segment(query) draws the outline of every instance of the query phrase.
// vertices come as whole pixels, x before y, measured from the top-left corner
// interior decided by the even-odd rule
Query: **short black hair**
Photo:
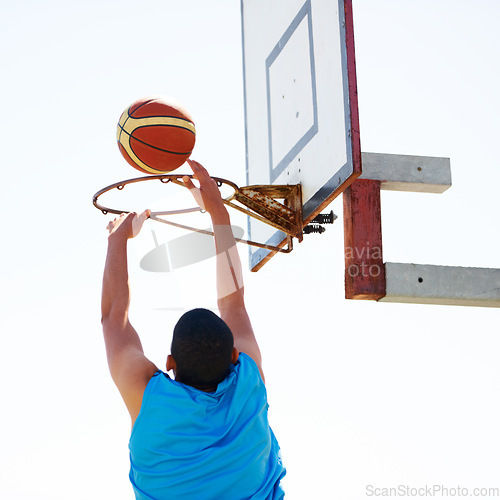
[[[212,311],[201,308],[197,308],[182,315],[174,328],[173,337],[171,347],[171,353],[176,363],[176,381],[204,390],[212,389],[225,379],[230,369],[234,341],[232,332],[225,322]]]

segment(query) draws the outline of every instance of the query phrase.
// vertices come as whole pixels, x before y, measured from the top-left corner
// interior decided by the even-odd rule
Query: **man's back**
[[[133,429],[130,441],[131,480],[138,499],[224,500],[253,499],[274,500],[284,496],[278,482],[286,474],[279,455],[279,447],[268,423],[267,416],[268,408],[261,354],[244,301],[243,272],[231,226],[230,218],[216,182],[198,162],[188,160],[199,187],[187,176],[182,180],[200,206],[210,214],[216,250],[216,277],[217,301],[220,317],[208,310],[194,309],[185,313],[174,327],[170,354],[166,358],[166,372],[173,372],[175,380],[170,379],[145,355],[139,336],[129,319],[130,290],[127,266],[127,242],[138,234],[151,212],[123,214],[109,223],[108,248],[104,272],[101,308],[103,330],[110,373],[124,401],[131,418]]]
[[[278,483],[285,473],[279,454],[279,446],[269,426],[267,416],[268,403],[265,387],[255,362],[249,357],[241,352],[237,364],[232,366],[230,374],[213,393],[207,393],[172,380],[162,372],[157,372],[146,388],[140,413],[134,425],[129,443],[131,463],[130,478],[138,499],[162,499],[166,498],[234,500],[243,499],[281,499],[284,495]]]

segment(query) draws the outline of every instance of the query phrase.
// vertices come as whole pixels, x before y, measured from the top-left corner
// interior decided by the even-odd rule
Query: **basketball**
[[[144,173],[151,174],[161,174],[175,170],[183,164],[189,157],[194,147],[196,135],[194,123],[188,112],[172,98],[150,97],[137,100],[122,113],[117,126],[117,139],[119,148],[126,161],[133,167]]]

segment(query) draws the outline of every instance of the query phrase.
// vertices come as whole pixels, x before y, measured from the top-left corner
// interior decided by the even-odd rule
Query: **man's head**
[[[167,369],[174,369],[176,381],[204,390],[214,389],[228,374],[231,363],[236,361],[238,353],[234,348],[232,332],[223,320],[211,311],[204,309],[195,309],[184,314],[177,323],[174,329],[171,347],[171,355],[167,361]]]

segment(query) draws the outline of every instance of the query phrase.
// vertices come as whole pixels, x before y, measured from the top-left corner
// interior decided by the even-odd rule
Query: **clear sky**
[[[245,185],[245,158],[240,13],[239,1],[106,0],[79,2],[25,0],[21,2],[0,2],[2,118],[0,125],[2,156],[1,332],[0,497],[12,500],[68,500],[133,499],[128,480],[129,416],[108,374],[100,325],[100,293],[108,219],[92,206],[92,195],[103,186],[138,175],[119,155],[114,130],[122,110],[138,97],[154,94],[173,95],[192,112],[198,132],[194,156],[214,174]],[[278,255],[258,273],[245,273],[248,307],[263,352],[272,423],[289,470],[285,485],[289,500],[312,498],[359,500],[375,488],[441,486],[451,488],[500,487],[500,422],[499,309],[350,302],[343,299],[343,245],[341,198],[331,204],[339,220],[322,235],[310,235],[289,255]],[[500,182],[498,154],[500,4],[495,0],[420,0],[353,0],[362,151],[450,157],[454,187],[440,195],[384,192],[382,198],[385,261],[499,268],[498,186]],[[161,245],[179,234],[149,221],[140,237],[130,245],[130,276],[133,290],[131,320],[142,337],[147,356],[163,367],[173,326],[183,310],[198,306],[215,307],[214,260],[168,273],[148,273],[138,266],[143,255],[154,248],[153,233]],[[246,268],[247,247],[239,249]]]

